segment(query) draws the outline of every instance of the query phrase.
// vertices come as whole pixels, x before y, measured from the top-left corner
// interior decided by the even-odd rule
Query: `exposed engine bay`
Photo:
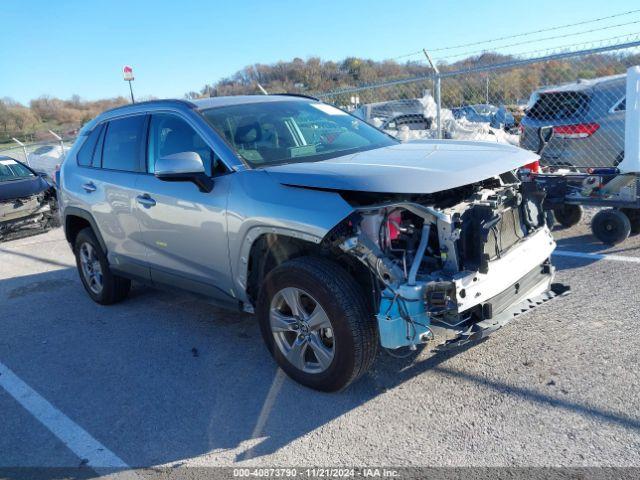
[[[55,191],[52,187],[50,190],[44,191],[25,197],[0,200],[0,241],[5,241],[12,240],[44,232],[59,225],[57,201],[55,195]]]
[[[480,182],[430,195],[388,195],[381,200],[380,195],[355,193],[342,194],[355,208],[355,212],[333,231],[332,239],[342,251],[354,256],[369,269],[376,285],[377,318],[382,346],[391,349],[410,347],[436,339],[437,343],[458,344],[477,338],[501,326],[514,316],[514,309],[527,310],[527,302],[544,300],[556,293],[548,292],[555,273],[548,259],[556,245],[546,225],[543,207],[544,193],[533,183],[521,183],[512,171]]]

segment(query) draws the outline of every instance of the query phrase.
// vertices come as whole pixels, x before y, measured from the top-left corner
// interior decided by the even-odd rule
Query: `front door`
[[[233,299],[225,214],[231,174],[226,174],[224,166],[211,149],[185,119],[173,114],[152,114],[149,129],[147,156],[147,174],[140,176],[136,185],[138,196],[137,216],[139,221],[152,281],[163,284],[173,285],[210,296],[226,300]],[[207,193],[200,191],[196,185],[187,181],[171,182],[160,180],[153,175],[155,160],[181,152],[196,152],[202,158],[207,174],[214,177],[214,189]]]

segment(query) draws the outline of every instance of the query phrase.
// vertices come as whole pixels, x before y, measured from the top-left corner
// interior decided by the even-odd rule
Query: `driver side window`
[[[220,159],[193,128],[177,116],[169,114],[152,114],[149,130],[147,157],[147,173],[153,173],[156,160],[163,157],[183,152],[196,152],[201,158],[205,167],[205,171],[208,176],[214,176],[226,173],[226,168]]]

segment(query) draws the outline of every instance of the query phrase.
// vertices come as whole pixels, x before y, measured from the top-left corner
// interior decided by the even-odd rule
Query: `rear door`
[[[142,241],[140,227],[134,213],[137,206],[136,198],[137,194],[136,185],[138,178],[144,171],[145,140],[148,118],[144,113],[111,120],[97,127],[78,153],[78,165],[84,168],[78,168],[79,189],[84,201],[89,207],[107,247],[109,261],[114,269],[123,271],[146,279],[150,278],[149,271],[145,264],[145,247]]]
[[[186,118],[173,113],[154,113],[150,120],[147,152],[147,174],[141,176],[137,185],[138,203],[136,213],[142,232],[142,236],[153,282],[174,285],[215,298],[230,300],[231,277],[226,222],[226,207],[231,177],[226,168],[212,149]],[[188,181],[162,181],[153,175],[156,159],[183,152],[195,152],[202,158],[207,175],[214,177],[214,189],[210,192],[201,192],[195,184]]]

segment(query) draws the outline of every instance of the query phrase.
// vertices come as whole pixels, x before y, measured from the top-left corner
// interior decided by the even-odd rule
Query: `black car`
[[[26,236],[44,232],[59,225],[56,192],[53,182],[46,174],[37,172],[21,162],[6,156],[0,156],[0,241],[19,238]]]

